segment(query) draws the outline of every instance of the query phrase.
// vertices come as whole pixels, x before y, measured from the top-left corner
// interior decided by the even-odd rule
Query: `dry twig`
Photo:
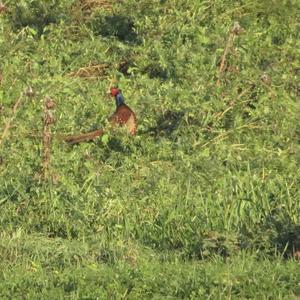
[[[7,9],[4,3],[0,2],[0,14],[3,13],[5,13]]]
[[[90,11],[95,10],[95,9],[100,7],[107,10],[111,10],[112,8],[112,1],[106,0],[81,0],[80,3],[81,9],[86,11]]]
[[[85,20],[85,18],[89,18],[95,10],[101,8],[101,9],[110,12],[114,11],[113,10],[113,4],[119,1],[117,0],[78,0],[75,4],[73,8],[73,14],[74,16],[78,15],[78,12]]]
[[[107,76],[107,72],[110,66],[108,63],[105,63],[93,65],[92,63],[89,63],[89,65],[81,68],[76,71],[69,73],[69,76],[74,77],[91,78],[89,79],[96,78],[106,78]]]
[[[119,63],[114,64],[108,63],[106,63],[94,64],[90,62],[88,66],[79,68],[77,71],[70,72],[67,76],[75,77],[79,77],[87,79],[89,79],[102,78],[100,79],[108,78],[109,74],[109,70],[115,68],[119,70],[120,72],[125,73],[127,72],[129,63],[127,62],[129,61],[122,61]]]

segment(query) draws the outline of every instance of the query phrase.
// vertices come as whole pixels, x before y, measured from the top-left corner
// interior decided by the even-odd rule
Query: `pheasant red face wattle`
[[[110,92],[111,96],[115,97],[117,94],[121,92],[118,88],[114,87],[113,86],[110,90]]]

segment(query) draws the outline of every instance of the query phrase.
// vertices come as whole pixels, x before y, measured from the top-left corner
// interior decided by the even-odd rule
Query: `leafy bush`
[[[58,23],[68,18],[67,14],[63,13],[67,6],[66,2],[58,0],[43,1],[31,0],[21,0],[23,1],[18,1],[14,4],[10,2],[11,8],[9,15],[10,22],[12,26],[15,30],[18,30],[28,26],[35,30],[40,34],[42,34],[46,26],[53,23]]]

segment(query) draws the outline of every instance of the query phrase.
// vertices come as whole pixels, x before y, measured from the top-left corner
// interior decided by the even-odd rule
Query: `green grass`
[[[0,145],[0,299],[230,299],[297,299],[300,295],[300,268],[293,256],[300,235],[300,219],[299,74],[299,1],[231,1],[168,0],[164,1],[103,1],[102,6],[83,13],[74,1],[53,1],[7,1],[8,11],[0,16],[0,70],[3,78],[0,87],[0,138],[6,123],[12,116],[12,106],[30,85],[34,92],[33,97],[23,96],[8,135]],[[95,142],[71,147],[54,138],[51,156],[51,179],[41,181],[43,99],[47,94],[56,101],[54,134],[85,132],[105,125],[106,119],[114,111],[114,103],[106,97],[106,89],[116,80],[128,103],[137,113],[139,124],[137,136],[133,138],[121,132],[111,133]],[[234,22],[238,22],[244,31],[234,37],[226,56],[224,69],[220,71],[221,60]],[[84,68],[88,77],[71,76]],[[96,72],[92,65],[100,65],[100,72]]]
[[[291,261],[284,262],[278,257],[271,260],[265,258],[257,260],[254,255],[244,252],[235,257],[225,260],[219,257],[213,257],[204,261],[194,260],[184,261],[174,258],[174,254],[163,253],[154,251],[149,248],[139,247],[134,243],[129,242],[125,244],[120,241],[109,249],[102,246],[102,241],[67,241],[59,238],[51,239],[40,236],[21,236],[19,231],[15,236],[6,239],[5,256],[10,259],[9,268],[1,277],[1,298],[10,297],[20,298],[39,299],[42,293],[45,299],[56,299],[66,297],[73,299],[95,299],[120,298],[139,299],[143,297],[153,299],[165,299],[188,298],[192,299],[221,298],[233,298],[237,299],[253,297],[261,299],[273,298],[276,294],[276,299],[296,299],[300,292],[298,265]],[[15,276],[22,271],[23,276]]]

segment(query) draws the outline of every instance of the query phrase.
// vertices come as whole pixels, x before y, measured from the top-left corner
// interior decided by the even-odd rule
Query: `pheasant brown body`
[[[110,124],[113,126],[124,126],[126,127],[128,132],[133,135],[136,133],[137,125],[137,121],[135,113],[125,104],[120,104],[122,105],[118,106],[115,112],[109,119]]]
[[[116,88],[111,88],[111,95],[115,97],[116,103],[116,109],[114,113],[110,117],[108,120],[112,127],[116,127],[120,126],[125,127],[129,134],[135,135],[137,128],[137,121],[135,113],[124,103],[124,99],[122,94],[120,90]],[[104,129],[100,129],[94,131],[77,135],[70,135],[63,138],[64,141],[70,144],[75,144],[87,141],[93,140],[103,135],[105,131]]]

